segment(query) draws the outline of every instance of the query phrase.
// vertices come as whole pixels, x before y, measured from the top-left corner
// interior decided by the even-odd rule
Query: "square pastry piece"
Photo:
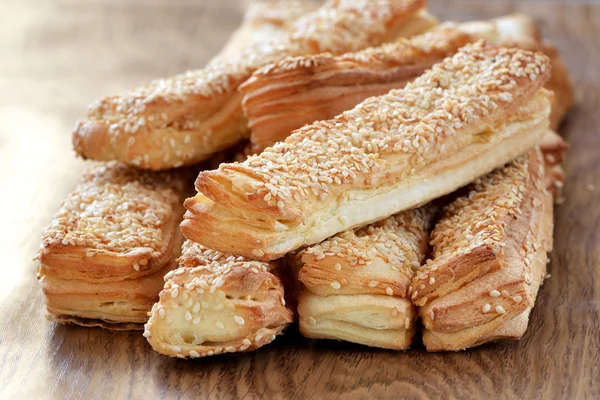
[[[547,252],[552,247],[552,197],[544,186],[543,157],[538,148],[529,153],[477,180],[466,189],[465,193],[446,206],[431,235],[432,257],[417,273],[412,282],[410,297],[417,306],[424,325],[423,341],[428,351],[460,350],[493,340],[505,338],[519,339],[527,329],[528,315],[534,304],[539,287],[546,273]]]
[[[414,269],[421,265],[427,252],[429,227],[432,219],[433,207],[428,206],[401,213],[355,231],[346,231],[289,257],[299,270],[298,279],[305,285],[298,304],[300,330],[305,337],[345,340],[370,346],[401,350],[409,347],[415,330],[414,324],[417,314],[407,295]]]
[[[194,358],[225,353],[251,351],[273,341],[277,335],[293,321],[293,313],[286,305],[283,286],[278,276],[279,261],[266,262],[254,261],[208,249],[186,240],[179,268],[165,275],[165,284],[158,302],[154,305],[145,329],[144,335],[156,351],[165,355]]]
[[[141,329],[144,322],[163,285],[163,276],[176,265],[182,241],[178,226],[183,214],[182,203],[191,174],[187,171],[178,171],[171,173],[154,173],[140,172],[116,163],[96,163],[83,172],[80,184],[67,198],[44,234],[39,256],[40,263],[38,277],[46,298],[48,318],[60,322],[72,322],[82,325],[121,329]]]

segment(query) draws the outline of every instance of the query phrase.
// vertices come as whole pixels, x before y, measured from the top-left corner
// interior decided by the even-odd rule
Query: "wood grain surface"
[[[45,320],[42,293],[36,282],[34,257],[41,233],[68,192],[74,187],[84,162],[73,157],[70,141],[71,128],[90,102],[101,96],[153,79],[203,65],[239,23],[243,6],[236,1],[191,0],[173,1],[151,0],[57,0],[49,2],[7,0],[0,4],[0,190],[0,256],[0,398],[83,398],[87,399],[158,398],[366,398],[556,398],[567,399],[600,398],[600,47],[600,3],[589,1],[430,1],[430,9],[442,18],[461,20],[492,17],[515,11],[526,11],[538,20],[545,36],[554,41],[565,59],[576,85],[576,104],[561,131],[571,144],[567,165],[566,202],[556,209],[555,247],[549,267],[552,276],[541,289],[528,332],[520,342],[498,343],[454,354],[428,354],[419,346],[407,352],[384,351],[330,341],[313,341],[302,338],[294,326],[273,344],[253,353],[187,361],[163,357],[152,351],[140,332],[126,333],[56,325]]]

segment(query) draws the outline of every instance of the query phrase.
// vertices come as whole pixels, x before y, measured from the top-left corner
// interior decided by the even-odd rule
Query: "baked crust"
[[[160,293],[159,300],[152,308],[144,335],[155,350],[162,354],[180,357],[200,357],[223,353],[251,351],[273,341],[278,334],[293,321],[293,313],[286,306],[283,287],[277,275],[278,262],[258,262],[207,249],[197,244],[186,241],[184,245],[179,268],[166,274],[164,288]]]
[[[39,281],[45,296],[47,311],[46,318],[61,323],[73,323],[78,325],[92,327],[96,326],[116,330],[142,330],[148,314],[154,304],[158,299],[158,295],[164,284],[163,276],[177,265],[174,258],[171,263],[166,264],[160,271],[134,279],[130,279],[114,282],[91,282],[77,279],[69,280],[47,275],[41,275]]]
[[[403,28],[423,7],[424,0],[378,0],[366,2],[357,2],[353,0],[330,0],[325,5],[299,19],[283,33],[268,41],[263,41],[264,35],[257,35],[260,39],[232,52],[229,48],[226,57],[217,57],[202,69],[186,72],[167,79],[157,80],[124,94],[105,97],[90,106],[86,118],[78,122],[73,133],[73,142],[76,153],[82,157],[98,160],[118,160],[142,169],[161,170],[199,162],[219,151],[231,146],[248,135],[247,123],[241,108],[241,96],[237,89],[256,69],[289,56],[330,52],[338,54],[376,45],[402,34]],[[258,29],[256,21],[250,19],[251,29]]]
[[[329,119],[354,106],[370,96],[381,95],[395,88],[400,88],[446,57],[454,54],[459,48],[472,41],[471,36],[461,31],[456,24],[446,23],[425,34],[352,53],[336,56],[329,53],[308,56],[288,58],[258,70],[239,89],[245,95],[242,103],[251,133],[252,148],[257,153],[285,138],[294,130],[314,121]]]
[[[533,306],[539,285],[545,274],[547,252],[551,247],[552,217],[551,196],[544,186],[543,156],[538,148],[529,153],[479,179],[469,186],[465,195],[460,196],[445,208],[431,235],[432,256],[413,278],[410,291],[413,304],[420,306],[419,313],[424,325],[423,339],[428,351],[461,350],[500,336],[492,333],[507,322],[521,315]]]
[[[354,108],[331,120],[315,122],[296,131],[284,141],[241,163],[221,164],[218,170],[201,172],[196,182],[198,194],[185,202],[187,210],[180,229],[187,238],[208,247],[262,260],[275,259],[299,247],[319,242],[339,232],[374,222],[406,209],[415,207],[448,193],[503,164],[534,146],[547,128],[550,105],[550,93],[541,89],[550,74],[548,59],[544,55],[516,49],[494,48],[479,42],[462,48],[454,57],[446,59],[403,89],[394,90],[383,96],[369,98]]]
[[[105,163],[94,163],[83,172],[80,183],[68,196],[44,233],[38,256],[41,265],[40,274],[67,280],[80,280],[90,282],[114,282],[136,278],[156,272],[171,262],[178,256],[182,240],[178,227],[183,211],[181,203],[188,192],[186,186],[193,176],[193,172],[188,170],[158,173],[141,172],[115,162]]]
[[[426,206],[421,208],[409,210],[357,230],[344,232],[299,252],[291,259],[300,264],[298,280],[304,284],[304,290],[300,297],[298,306],[300,329],[306,337],[345,340],[371,346],[400,350],[408,348],[415,330],[414,323],[417,316],[416,309],[406,297],[414,269],[424,261],[428,248],[428,235],[434,212],[434,207]]]
[[[38,256],[39,262],[38,277],[46,298],[48,318],[60,322],[72,322],[87,326],[103,326],[119,329],[140,329],[162,286],[162,278],[167,271],[175,267],[183,239],[178,227],[183,211],[182,202],[187,193],[186,185],[191,181],[194,171],[186,170],[158,173],[141,172],[115,162],[105,164],[94,163],[83,172],[80,184],[68,196],[44,233]]]

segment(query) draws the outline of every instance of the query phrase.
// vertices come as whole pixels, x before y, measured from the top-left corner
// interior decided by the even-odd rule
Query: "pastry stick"
[[[419,307],[419,313],[424,325],[423,341],[428,351],[460,350],[500,338],[518,338],[523,334],[529,310],[533,307],[539,286],[545,275],[547,252],[551,249],[552,217],[551,196],[544,186],[543,156],[537,147],[529,153],[477,180],[466,189],[464,194],[445,207],[431,234],[432,256],[417,272],[409,289],[413,303]],[[518,317],[517,321],[508,322]]]
[[[192,175],[187,171],[157,174],[140,172],[115,162],[106,164],[95,163],[83,172],[81,182],[65,201],[49,227],[45,230],[38,258],[40,263],[38,277],[46,298],[48,318],[60,322],[74,322],[78,324],[130,329],[140,329],[161,288],[162,276],[175,267],[183,239],[178,228],[183,212],[181,204],[187,192],[185,188]]]
[[[320,8],[299,19],[280,37],[268,42],[254,43],[227,57],[217,57],[204,68],[153,82],[121,95],[106,97],[90,106],[86,118],[77,123],[73,136],[74,150],[84,158],[100,160],[118,160],[142,169],[161,170],[199,162],[219,151],[231,146],[248,135],[247,123],[241,108],[241,94],[236,90],[256,69],[289,56],[329,52],[338,54],[380,44],[403,34],[405,26],[412,33],[411,21],[423,7],[424,0],[376,0],[372,1],[330,0]]]
[[[401,350],[409,347],[415,330],[414,323],[418,313],[407,295],[414,269],[424,261],[428,246],[428,236],[433,213],[433,207],[427,206],[417,209],[409,210],[357,230],[344,232],[299,252],[295,258],[301,266],[298,278],[304,285],[305,289],[299,298],[298,306],[300,330],[305,337],[345,340],[370,346]]]
[[[400,88],[417,77],[426,69],[450,55],[466,44],[481,39],[505,47],[516,47],[527,50],[543,51],[551,56],[552,74],[546,87],[556,92],[552,104],[551,126],[555,126],[569,109],[571,100],[570,85],[566,70],[556,51],[547,51],[542,45],[539,33],[531,18],[522,14],[514,14],[487,21],[475,21],[458,24],[446,23],[424,34],[356,52],[337,56],[326,54],[289,58],[258,70],[239,89],[244,95],[243,103],[244,112],[248,120],[254,152],[259,152],[290,135],[292,131],[314,121],[332,118],[370,96],[381,95],[395,88]]]
[[[369,98],[354,108],[331,120],[315,122],[296,131],[284,141],[241,163],[221,164],[218,170],[201,172],[196,182],[198,194],[184,203],[188,211],[181,226],[184,237],[208,247],[262,260],[274,259],[300,247],[317,243],[339,232],[371,223],[449,193],[525,152],[537,143],[547,128],[551,94],[542,88],[550,73],[548,59],[543,55],[516,49],[493,48],[479,42],[462,48],[454,57],[445,60],[405,87],[382,96]]]
[[[330,53],[286,59],[258,70],[239,89],[244,95],[243,106],[248,122],[254,151],[259,152],[288,136],[294,130],[312,122],[332,118],[371,96],[384,94],[395,88],[400,88],[420,75],[434,64],[453,54],[466,44],[473,41],[472,36],[462,32],[456,24],[446,23],[422,35],[335,57]]]
[[[286,306],[283,287],[275,272],[278,262],[269,263],[249,260],[207,249],[197,244],[185,241],[179,268],[165,275],[165,284],[158,301],[153,307],[144,334],[154,349],[160,353],[171,356],[194,358],[232,352],[241,352],[254,350],[273,341],[282,330],[293,321],[293,314]]]

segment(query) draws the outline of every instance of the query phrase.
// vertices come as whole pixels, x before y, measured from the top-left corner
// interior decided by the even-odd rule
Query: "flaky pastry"
[[[283,34],[270,41],[253,43],[226,57],[217,57],[202,69],[187,72],[167,79],[157,80],[124,94],[106,97],[91,105],[85,119],[78,122],[73,133],[74,150],[84,158],[99,160],[118,160],[142,169],[161,170],[196,163],[234,144],[248,135],[247,123],[241,108],[242,95],[236,90],[256,69],[289,56],[313,54],[328,52],[339,54],[381,44],[406,32],[412,34],[413,27],[410,23],[423,7],[424,0],[330,0],[320,8],[300,18]]]
[[[537,29],[531,18],[523,14],[515,14],[487,21],[475,21],[458,24],[446,23],[422,35],[339,56],[327,54],[289,58],[257,70],[249,80],[239,87],[244,96],[243,103],[244,112],[248,120],[254,152],[259,152],[278,141],[285,139],[294,130],[315,121],[333,118],[340,113],[351,108],[368,97],[387,93],[390,89],[401,88],[436,62],[455,53],[458,49],[468,43],[481,39],[493,44],[535,51],[543,51],[550,56],[553,71],[546,87],[556,92],[552,103],[551,126],[558,124],[570,106],[572,97],[570,84],[564,64],[554,49],[549,46],[543,46]]]
[[[164,355],[194,358],[224,353],[250,351],[272,342],[279,333],[293,321],[293,314],[286,306],[283,287],[277,275],[278,262],[264,262],[254,261],[208,249],[196,244],[185,241],[179,268],[166,274],[164,288],[160,293],[160,300],[153,306],[144,334],[154,349]]]
[[[409,348],[415,329],[416,310],[407,295],[414,269],[420,266],[427,254],[430,225],[433,217],[433,207],[426,206],[421,208],[409,210],[357,230],[344,232],[299,252],[294,258],[300,265],[298,280],[304,284],[304,289],[298,300],[299,323],[302,334],[307,337],[344,340],[372,346],[399,350]]]
[[[419,313],[424,325],[423,340],[428,351],[460,350],[500,338],[517,338],[524,333],[522,320],[509,329],[503,325],[516,318],[526,317],[534,304],[539,286],[545,275],[547,254],[552,245],[552,205],[551,196],[544,186],[544,163],[541,151],[537,148],[529,153],[477,180],[466,189],[465,193],[445,207],[431,234],[432,255],[425,265],[418,270],[409,290],[413,303],[419,307]]]
[[[337,56],[328,53],[311,56],[288,58],[258,70],[239,89],[244,95],[243,103],[244,112],[248,120],[254,151],[259,152],[278,141],[285,139],[294,130],[315,121],[329,119],[354,106],[370,96],[381,95],[393,89],[400,88],[420,75],[434,64],[453,54],[466,44],[473,41],[471,36],[461,31],[456,24],[446,23],[424,34],[356,52]]]
[[[150,281],[160,282],[160,276],[176,266],[176,259],[181,248],[182,238],[178,226],[183,214],[182,202],[187,192],[186,186],[193,176],[189,171],[181,171],[158,173],[141,172],[114,162],[105,164],[95,163],[83,172],[81,182],[65,201],[44,234],[38,257],[40,282],[47,297],[48,311],[57,320],[72,318],[89,318],[108,322],[144,323],[144,314],[156,299],[160,287],[152,293]],[[145,310],[140,314],[139,309],[145,306]]]
[[[542,88],[550,73],[548,57],[519,49],[494,48],[479,42],[465,47],[454,56],[443,61],[405,87],[382,96],[369,98],[354,108],[331,120],[315,122],[296,131],[284,141],[241,163],[221,164],[218,170],[201,172],[196,182],[198,194],[185,202],[187,210],[180,229],[187,238],[208,247],[261,260],[275,259],[297,248],[319,242],[339,232],[373,222],[447,194],[525,152],[537,143],[547,128],[551,94]]]

